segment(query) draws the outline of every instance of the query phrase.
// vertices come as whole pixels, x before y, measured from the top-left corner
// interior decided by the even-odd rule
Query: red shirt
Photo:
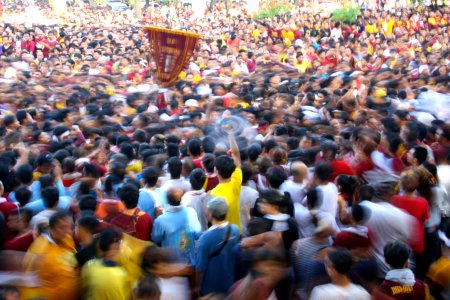
[[[10,250],[17,251],[26,252],[34,240],[33,234],[31,231],[26,234],[19,236],[16,237],[5,243],[5,250]]]
[[[346,161],[342,160],[334,160],[331,162],[331,166],[333,170],[332,181],[333,181],[340,175],[348,175],[353,176],[355,175],[355,171],[352,168]]]
[[[418,222],[416,224],[417,228],[412,232],[416,232],[416,236],[414,238],[410,243],[410,245],[414,253],[423,253],[424,249],[424,241],[425,235],[424,228],[424,224],[429,218],[429,206],[426,198],[401,195],[394,195],[391,200],[391,204],[405,211],[412,216],[415,217]]]
[[[35,42],[30,40],[31,41],[22,41],[21,44],[21,48],[24,49],[25,49],[32,53],[35,53]]]
[[[135,214],[131,215],[121,213],[110,221],[111,224],[123,230],[124,232],[129,234],[136,238],[147,241],[149,241],[152,230],[153,221],[151,217],[146,213],[136,208]]]
[[[373,294],[373,299],[379,300],[386,299],[411,300],[419,300],[429,299],[426,291],[427,287],[421,280],[416,280],[414,286],[403,285],[397,282],[388,280],[384,280],[379,289],[375,290]]]
[[[7,199],[5,198],[0,198],[0,212],[4,215],[5,223],[7,222],[11,211],[17,209],[17,205],[11,202],[7,201]],[[14,238],[14,233],[10,230],[8,226],[5,226],[4,231],[4,235],[5,241],[9,241],[10,239]]]
[[[216,187],[219,183],[219,180],[217,176],[213,175],[208,175],[206,181],[206,185],[205,192],[207,192],[211,190]]]

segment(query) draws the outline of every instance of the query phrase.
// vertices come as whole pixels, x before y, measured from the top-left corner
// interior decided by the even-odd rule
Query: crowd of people
[[[257,299],[450,299],[450,90],[449,7],[416,3],[392,10],[384,8],[384,1],[372,2],[352,24],[339,22],[309,2],[276,1],[290,6],[290,12],[270,19],[253,19],[240,2],[218,3],[201,18],[193,14],[190,6],[161,5],[147,10],[142,19],[136,19],[131,12],[116,12],[79,2],[70,7],[63,17],[56,16],[44,4],[39,11],[44,21],[58,19],[58,24],[29,24],[22,6],[4,6],[0,34],[0,247],[0,299]],[[156,65],[150,56],[145,24],[202,34],[188,67],[173,87],[160,87],[155,76]]]

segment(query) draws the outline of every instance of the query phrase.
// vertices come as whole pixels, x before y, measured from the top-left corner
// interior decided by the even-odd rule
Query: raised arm
[[[236,140],[232,131],[231,129],[228,133],[229,140],[232,157],[237,168],[241,166],[241,162],[240,151],[237,144]]]

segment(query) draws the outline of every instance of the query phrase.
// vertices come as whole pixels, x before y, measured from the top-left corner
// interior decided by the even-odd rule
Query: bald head
[[[167,200],[169,205],[174,206],[179,206],[181,201],[181,199],[184,193],[185,192],[181,189],[174,187],[175,188],[170,188],[167,192]]]
[[[302,181],[307,178],[308,170],[307,166],[302,162],[298,161],[294,162],[293,162],[291,166],[291,173],[294,178],[295,181]]]

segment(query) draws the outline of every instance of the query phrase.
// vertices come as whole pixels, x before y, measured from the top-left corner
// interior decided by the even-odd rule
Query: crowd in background
[[[0,34],[0,246],[0,299],[256,299],[450,299],[450,181],[449,8],[443,3],[405,5],[390,11],[383,1],[371,3],[351,25],[333,20],[329,13],[305,2],[292,4],[290,12],[270,19],[253,19],[244,6],[231,0],[228,7],[220,1],[201,18],[193,14],[191,6],[164,6],[148,9],[140,20],[130,12],[117,12],[76,3],[60,18],[43,4],[39,10],[42,20],[57,20],[56,24],[29,24],[23,6],[4,6]],[[156,66],[149,55],[145,24],[202,34],[187,70],[181,73],[175,87],[161,87],[155,78]]]

